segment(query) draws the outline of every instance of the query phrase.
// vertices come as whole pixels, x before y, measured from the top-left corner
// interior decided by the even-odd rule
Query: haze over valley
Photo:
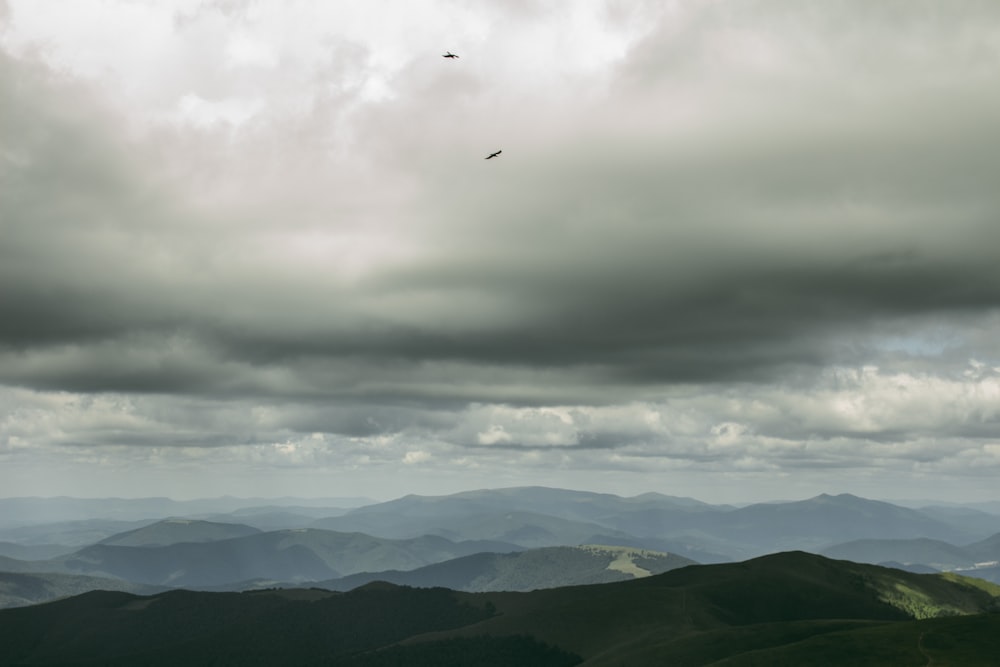
[[[406,496],[383,503],[358,504],[360,499],[271,500],[224,498],[192,501],[44,498],[0,499],[0,511],[18,507],[19,518],[0,529],[0,663],[60,664],[91,660],[121,665],[139,659],[150,664],[230,662],[253,658],[298,665],[333,659],[336,664],[421,664],[504,664],[506,658],[534,665],[613,664],[626,655],[636,664],[656,664],[667,656],[681,664],[702,664],[710,656],[730,659],[763,650],[796,655],[802,642],[819,642],[822,656],[864,656],[877,641],[888,664],[907,664],[916,645],[920,654],[955,657],[954,644],[914,643],[913,637],[976,633],[962,655],[987,656],[994,646],[988,638],[1000,610],[1000,512],[957,505],[909,507],[844,494],[745,506],[711,505],[690,498],[648,493],[631,497],[540,487],[477,490],[443,496]],[[157,516],[180,507],[198,511],[190,516]],[[337,618],[335,632],[320,630]]]

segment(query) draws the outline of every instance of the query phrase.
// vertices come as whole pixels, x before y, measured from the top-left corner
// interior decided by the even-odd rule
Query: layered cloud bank
[[[948,496],[985,494],[1000,462],[1000,272],[1000,11],[989,2],[761,3],[574,3],[572,9],[526,4],[387,3],[381,10],[349,11],[322,3],[7,3],[0,12],[0,304],[0,456],[17,492],[55,492],[79,471],[130,492],[152,462],[164,493],[186,474],[228,480],[233,492],[271,479],[277,489],[361,484],[373,494],[527,482],[698,492],[710,478],[750,498],[867,486],[899,497],[919,481]]]

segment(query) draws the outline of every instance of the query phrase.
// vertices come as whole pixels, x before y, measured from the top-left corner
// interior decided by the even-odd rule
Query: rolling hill
[[[593,541],[596,536],[612,536],[626,539],[632,537],[626,533],[608,528],[599,524],[567,519],[538,512],[508,510],[499,512],[418,516],[362,513],[354,513],[315,521],[311,526],[329,530],[362,532],[367,534],[396,539],[406,539],[424,535],[438,535],[453,540],[487,540],[503,542],[525,548],[579,544]]]
[[[58,545],[65,548],[64,553],[76,548],[90,545],[119,533],[135,529],[156,522],[152,519],[133,521],[126,521],[111,519],[87,519],[22,526],[0,530],[0,539],[25,546],[46,545]]]
[[[672,554],[605,545],[583,545],[576,547],[547,547],[511,553],[479,553],[407,571],[388,571],[356,574],[338,579],[317,582],[316,586],[333,590],[346,591],[374,581],[384,581],[399,585],[419,587],[441,587],[470,592],[501,591],[526,591],[564,586],[622,581],[655,574],[694,564],[692,560]]]
[[[37,545],[25,545],[8,542],[0,542],[0,557],[14,558],[20,560],[43,560],[59,556],[70,552],[74,550],[73,548],[65,545],[43,544]]]
[[[955,577],[913,574],[796,552],[778,554],[740,563],[688,567],[625,582],[549,589],[525,593],[462,593],[440,588],[418,589],[377,583],[343,594],[313,589],[223,593],[176,591],[143,597],[123,593],[95,592],[42,605],[0,611],[0,643],[6,663],[61,664],[90,661],[108,665],[333,664],[360,667],[530,664],[540,667],[571,665],[830,665],[994,664],[1000,645],[999,587]]]
[[[96,544],[55,560],[34,563],[35,568],[45,568],[49,571],[114,577],[145,584],[192,588],[218,586],[246,580],[259,579],[281,582],[311,582],[374,569],[410,569],[486,550],[507,550],[508,544],[470,541],[458,543],[436,536],[427,536],[406,540],[388,540],[357,533],[343,533],[314,529],[294,529],[253,534],[208,542],[184,542],[159,546],[120,546],[112,544]]]
[[[140,547],[163,546],[187,542],[210,542],[256,534],[263,531],[243,524],[222,523],[179,518],[170,518],[129,531],[118,533],[100,541],[98,544],[118,546],[136,546]]]
[[[156,520],[173,516],[189,516],[227,513],[250,507],[268,506],[326,508],[332,513],[348,508],[371,504],[373,500],[367,498],[347,497],[310,499],[298,498],[238,498],[229,496],[205,499],[177,500],[161,497],[133,498],[79,498],[63,497],[22,497],[0,498],[0,531],[10,528],[53,523],[83,521],[93,519],[110,519],[122,521]]]
[[[955,571],[968,576],[1000,584],[1000,533],[986,539],[963,547],[936,540],[923,539],[903,540],[858,540],[828,547],[820,552],[825,556],[850,560],[857,562],[881,564],[891,563],[912,571],[919,571],[923,568],[939,571]]]
[[[44,573],[20,573],[0,572],[0,608],[18,607],[37,604],[97,590],[120,591],[138,594],[151,594],[163,591],[162,587],[142,585],[115,579],[64,574]],[[2,652],[0,652],[0,661],[2,661]]]
[[[820,554],[833,558],[873,564],[889,561],[896,561],[906,565],[923,564],[938,570],[949,570],[972,566],[976,560],[966,549],[938,540],[920,538],[904,540],[870,539],[852,541],[832,546],[822,550]]]

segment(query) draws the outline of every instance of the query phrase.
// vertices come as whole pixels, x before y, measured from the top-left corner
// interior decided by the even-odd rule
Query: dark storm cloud
[[[573,96],[530,104],[531,88],[505,100],[487,78],[498,65],[484,57],[454,76],[413,63],[395,74],[392,99],[368,102],[350,129],[358,161],[322,158],[323,124],[348,98],[323,96],[286,126],[251,125],[232,143],[219,132],[150,134],[129,141],[119,130],[120,121],[87,91],[24,59],[2,58],[4,129],[3,357],[5,382],[46,389],[350,398],[406,404],[601,402],[599,387],[614,386],[615,400],[674,383],[781,380],[794,372],[866,360],[871,348],[842,342],[871,332],[872,322],[905,322],[991,311],[1000,305],[1000,229],[995,174],[1000,173],[997,76],[976,62],[997,60],[970,16],[938,9],[922,19],[902,7],[863,11],[857,3],[805,10],[780,3],[754,3],[746,8],[695,10],[678,26],[670,15],[619,63],[614,80],[586,98],[583,83],[570,84]],[[354,277],[336,272],[356,255],[352,239],[381,228],[386,232],[369,241],[380,251],[400,242],[400,256],[376,257]],[[344,233],[331,258],[302,261],[281,244],[298,234],[297,249],[330,232]],[[479,158],[485,128],[520,140],[484,169]],[[164,155],[179,147],[191,152],[193,175],[180,173],[185,163]],[[987,4],[961,5],[987,23],[995,16]],[[955,37],[933,22],[952,16],[944,25],[965,30]],[[318,71],[343,78],[347,74],[325,62]],[[354,51],[348,60],[364,68],[367,55]],[[280,153],[280,170],[267,163]]]

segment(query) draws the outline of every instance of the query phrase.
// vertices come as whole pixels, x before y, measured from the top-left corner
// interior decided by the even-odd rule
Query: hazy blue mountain
[[[1000,584],[1000,533],[984,540],[962,547],[940,541],[924,539],[900,540],[859,540],[832,546],[822,551],[823,555],[833,558],[841,558],[857,562],[872,563],[905,569],[912,572],[947,571]]]
[[[288,505],[284,506],[278,505],[264,505],[262,506],[251,506],[238,509],[221,516],[248,518],[278,514],[286,514],[314,519],[343,515],[350,511],[350,509],[341,507]]]
[[[108,544],[96,544],[59,559],[36,564],[54,571],[116,577],[140,583],[178,587],[219,586],[244,580],[259,579],[289,582],[306,582],[332,578],[367,570],[394,569],[411,569],[481,551],[508,547],[504,543],[468,541],[457,543],[438,536],[425,536],[404,540],[382,539],[359,533],[343,533],[313,529],[298,529],[254,534],[241,537],[205,542],[187,542],[158,546],[119,546]]]
[[[393,501],[357,508],[342,516],[319,520],[314,526],[336,530],[354,530],[387,537],[412,536],[423,533],[441,534],[452,539],[487,538],[515,542],[527,547],[581,544],[595,535],[680,541],[699,551],[723,557],[742,558],[788,549],[818,550],[833,544],[864,538],[930,538],[957,543],[986,536],[970,531],[971,515],[979,525],[985,521],[982,514],[958,513],[958,524],[911,509],[845,494],[834,496],[825,494],[802,501],[751,504],[745,507],[713,506],[683,498],[646,494],[632,498],[535,487],[520,488],[474,491],[446,496],[406,496]],[[543,526],[536,517],[543,515],[569,522],[557,530],[551,519]],[[513,525],[515,519],[524,522],[523,529]],[[501,520],[510,514],[509,526]]]
[[[962,506],[986,512],[1000,516],[1000,501],[995,500],[993,501],[965,503]]]
[[[941,571],[930,566],[917,563],[901,563],[897,561],[885,561],[876,564],[882,567],[892,568],[918,574],[937,574]]]
[[[835,665],[994,664],[1000,643],[1000,616],[997,612],[1000,587],[946,575],[921,575],[800,553],[777,554],[740,563],[679,568],[660,575],[596,586],[574,586],[529,592],[462,593],[440,588],[407,588],[378,582],[344,594],[317,590],[277,590],[236,593],[173,591],[145,597],[115,592],[95,592],[43,605],[0,611],[0,643],[5,661],[15,664],[196,665],[219,664],[335,664],[347,667],[448,665],[566,667],[583,661],[589,667],[672,665]]]
[[[649,539],[689,545],[686,553],[714,554],[718,559],[748,557],[788,549],[818,550],[840,542],[866,538],[927,538],[958,543],[985,536],[969,530],[969,513],[961,513],[958,525],[911,509],[849,495],[822,495],[802,501],[762,503],[739,508],[709,505],[688,499],[646,494],[632,498],[535,487],[466,492],[449,496],[410,496],[353,510],[342,516],[319,520],[314,526],[337,530],[354,530],[387,537],[408,537],[420,534],[439,534],[454,539],[497,539],[531,547],[581,544],[599,539],[613,543]]]
[[[625,517],[633,516],[638,523],[645,513],[662,512],[686,516],[732,509],[728,506],[714,506],[689,498],[667,496],[662,494],[648,493],[629,498],[616,495],[540,487],[515,487],[511,488],[469,491],[445,496],[428,496],[410,495],[394,500],[362,507],[349,512],[347,516],[360,520],[361,516],[405,517],[412,520],[429,520],[436,521],[509,512],[520,512],[542,514],[571,521],[600,525],[615,530],[630,532]]]
[[[956,571],[956,573],[967,577],[981,579],[996,584],[1000,584],[1000,565],[994,565],[992,566],[983,566],[968,570],[962,570]]]
[[[700,529],[706,532],[756,547],[764,552],[797,549],[816,551],[838,543],[867,538],[888,539],[928,538],[951,542],[960,542],[967,533],[940,520],[929,517],[918,511],[879,501],[869,500],[848,494],[832,495],[823,494],[806,500],[793,502],[756,504],[711,517]]]
[[[230,512],[251,506],[299,506],[333,508],[350,508],[372,503],[371,499],[354,497],[309,499],[297,498],[238,498],[226,496],[218,498],[179,501],[166,498],[102,498],[98,499],[61,497],[45,498],[32,497],[0,498],[0,529],[12,527],[92,519],[112,519],[126,521]]]
[[[824,549],[820,552],[827,557],[850,560],[856,562],[879,564],[885,561],[896,561],[907,565],[921,564],[940,571],[973,566],[975,558],[965,549],[942,541],[923,538],[902,540],[880,539],[862,539],[839,544]]]
[[[977,562],[981,562],[1000,561],[1000,533],[997,533],[985,539],[965,546],[965,550],[972,555]]]
[[[595,541],[595,537],[603,535],[630,538],[627,533],[611,530],[602,525],[561,518],[541,513],[511,510],[464,514],[450,511],[443,515],[435,515],[422,506],[419,512],[396,515],[388,512],[353,512],[343,516],[318,520],[312,526],[319,528],[342,531],[358,531],[368,534],[394,538],[410,538],[421,535],[439,535],[452,540],[492,540],[528,548],[545,546],[574,545]]]
[[[358,532],[386,539],[411,539],[432,534],[456,542],[480,540],[502,543],[486,550],[497,551],[600,542],[676,553],[705,563],[735,560],[787,549],[818,551],[833,545],[860,539],[929,539],[964,545],[997,532],[982,533],[992,520],[990,515],[970,508],[932,507],[926,512],[848,495],[823,495],[803,501],[765,503],[740,507],[707,505],[696,500],[651,493],[630,497],[538,487],[472,491],[444,496],[411,496],[351,509],[331,507],[334,499],[279,499],[273,500],[225,498],[177,502],[166,499],[0,499],[0,508],[14,509],[14,522],[37,521],[40,516],[108,511],[111,518],[0,528],[0,540],[23,546],[48,544],[78,547],[95,544],[113,535],[155,523],[156,518],[124,523],[121,517],[130,513],[148,515],[170,509],[168,516],[213,517],[216,523],[237,523],[264,531],[309,527],[340,532]],[[382,568],[368,563],[364,570]]]
[[[110,519],[88,519],[84,520],[69,521],[22,526],[0,530],[0,539],[27,546],[38,545],[63,545],[71,549],[93,544],[113,535],[154,523],[153,519],[134,521],[126,521]]]
[[[985,537],[1000,532],[1000,515],[969,507],[957,506],[928,505],[918,508],[921,513],[965,531],[974,538],[978,537]]]
[[[163,546],[185,542],[209,542],[256,534],[263,531],[243,524],[221,523],[190,519],[170,518],[132,530],[113,535],[100,541],[99,544],[121,546]]]
[[[22,573],[0,572],[0,608],[10,608],[37,604],[96,590],[120,591],[138,594],[151,594],[163,591],[162,587],[143,585],[116,579],[53,573]],[[0,648],[0,662],[3,662],[3,652]]]
[[[65,554],[74,550],[74,547],[65,545],[53,544],[26,545],[9,542],[0,542],[0,556],[22,560],[44,560]]]
[[[227,523],[239,523],[252,526],[264,531],[282,530],[309,527],[317,519],[340,516],[348,512],[350,508],[316,507],[290,505],[286,506],[263,505],[242,508],[228,513],[207,515],[198,518]]]
[[[279,530],[306,528],[311,527],[317,518],[339,516],[342,512],[329,512],[325,507],[315,513],[301,513],[297,511],[285,511],[277,510],[266,512],[216,514],[208,515],[202,518],[213,521],[244,524],[265,532]]]
[[[12,558],[5,556],[0,556],[0,572],[11,573],[29,573],[50,571],[54,568],[58,569],[60,566],[56,565],[52,565],[52,561],[46,560],[42,561],[34,560],[23,560]]]
[[[689,559],[667,553],[605,545],[585,545],[574,547],[547,547],[512,553],[479,553],[407,571],[388,571],[356,574],[341,578],[317,583],[318,587],[346,591],[374,581],[386,581],[394,584],[423,587],[442,587],[471,592],[496,591],[526,591],[564,586],[614,582],[657,574],[696,563]]]

